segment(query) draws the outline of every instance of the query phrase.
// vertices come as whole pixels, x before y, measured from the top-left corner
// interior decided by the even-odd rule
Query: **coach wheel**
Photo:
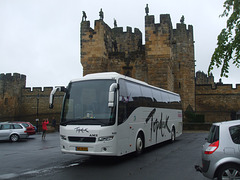
[[[19,140],[19,136],[17,134],[13,134],[10,136],[10,140],[13,142],[15,142]]]
[[[143,152],[144,146],[144,140],[142,135],[140,134],[138,134],[136,141],[136,152],[137,154],[141,154]]]

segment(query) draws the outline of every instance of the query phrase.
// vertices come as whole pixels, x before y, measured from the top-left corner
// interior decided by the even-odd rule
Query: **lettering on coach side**
[[[155,107],[149,114],[147,118],[146,119],[146,124],[150,121],[151,121],[150,132],[150,137],[152,140],[152,136],[154,132],[156,135],[156,141],[157,143],[158,131],[159,130],[161,131],[161,135],[163,138],[164,134],[163,129],[167,129],[167,130],[170,134],[170,128],[169,130],[168,123],[169,117],[167,114],[165,120],[163,120],[163,113],[161,112],[159,120],[156,118],[154,121],[154,117],[153,117],[156,112],[156,111]]]

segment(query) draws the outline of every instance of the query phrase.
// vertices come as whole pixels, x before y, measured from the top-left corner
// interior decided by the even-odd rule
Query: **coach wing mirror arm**
[[[114,105],[114,93],[117,88],[118,90],[118,84],[116,83],[114,83],[110,86],[109,91],[108,106],[110,108],[112,108]]]
[[[49,101],[49,107],[51,110],[54,106],[54,94],[58,91],[63,92],[67,92],[67,89],[64,87],[59,87],[61,86],[57,87],[53,88],[53,89],[50,94]]]

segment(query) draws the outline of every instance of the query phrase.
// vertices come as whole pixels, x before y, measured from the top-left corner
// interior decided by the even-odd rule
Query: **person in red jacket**
[[[49,124],[49,123],[48,119],[44,119],[42,123],[42,132],[43,130],[42,136],[42,140],[45,140],[47,128],[47,124]]]

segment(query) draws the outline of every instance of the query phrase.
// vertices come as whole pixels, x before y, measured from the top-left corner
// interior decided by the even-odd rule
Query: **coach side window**
[[[162,98],[164,103],[169,103],[170,102],[169,95],[168,93],[164,92],[162,92]]]
[[[119,105],[118,112],[118,125],[124,123],[122,122],[126,121],[127,117],[127,104],[129,100],[129,98],[127,94],[127,90],[126,88],[125,81],[121,79],[119,81],[119,103],[118,107]]]
[[[154,102],[154,107],[161,107],[162,104],[161,104],[163,100],[162,101],[162,97],[160,91],[156,90],[157,89],[152,89],[153,98]]]
[[[145,86],[141,86],[142,98],[142,100],[143,106],[148,107],[152,107],[153,105],[153,100],[152,95],[153,97],[152,93],[151,88],[149,88]]]
[[[130,116],[133,111],[142,105],[142,94],[140,88],[141,87],[137,84],[133,82],[126,81],[126,86],[129,99],[129,101],[127,105],[127,116]]]

